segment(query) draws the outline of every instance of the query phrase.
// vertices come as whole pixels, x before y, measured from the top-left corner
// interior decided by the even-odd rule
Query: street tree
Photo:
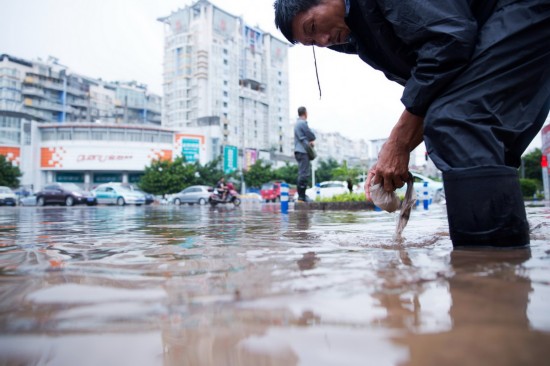
[[[542,184],[542,175],[541,164],[542,152],[540,148],[536,148],[531,152],[526,154],[522,157],[524,164],[525,179],[532,179],[538,181],[538,185],[541,186]]]
[[[285,165],[279,168],[274,170],[274,179],[287,182],[287,183],[296,184],[298,176],[298,168],[297,164],[292,164],[286,161]]]
[[[355,185],[357,178],[361,173],[361,169],[357,168],[352,168],[347,165],[347,161],[344,161],[343,164],[337,167],[332,170],[332,180],[352,181],[350,182]]]
[[[198,162],[195,163],[195,169],[197,173],[196,176],[195,184],[202,185],[215,186],[221,177],[225,175],[221,167],[221,154],[219,157],[209,162],[203,166]]]
[[[247,171],[243,172],[243,177],[245,182],[247,186],[253,188],[257,188],[261,187],[261,185],[274,179],[274,173],[272,169],[272,164],[264,161],[262,159],[258,159]]]
[[[184,157],[177,157],[174,161],[156,160],[151,163],[151,165],[145,168],[144,175],[141,177],[139,185],[144,191],[159,195],[176,193],[188,186],[194,184],[197,179],[195,165],[186,163]]]
[[[327,160],[320,160],[315,173],[316,182],[320,182],[333,180],[333,171],[340,166],[337,161],[331,158]]]
[[[0,155],[0,186],[7,186],[13,188],[17,188],[20,184],[20,178],[22,174],[19,167],[15,166],[9,161],[7,159],[4,155]]]

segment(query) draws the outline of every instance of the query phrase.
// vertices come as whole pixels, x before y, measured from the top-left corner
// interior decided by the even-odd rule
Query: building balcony
[[[46,122],[53,121],[53,119],[52,115],[53,114],[42,111],[37,110],[33,108],[29,108],[25,107],[24,112],[29,115],[34,117],[36,120],[41,121],[48,121]]]
[[[67,87],[66,90],[67,93],[80,97],[85,97],[89,94],[87,92],[73,87]]]
[[[89,106],[89,104],[87,100],[81,99],[75,99],[77,100],[69,101],[68,104],[75,107],[88,108]]]
[[[27,107],[39,109],[45,109],[50,111],[61,112],[63,111],[63,105],[46,101],[34,99],[26,98],[24,101],[24,105]]]
[[[57,83],[49,81],[41,81],[43,82],[38,82],[38,84],[43,86],[45,88],[54,90],[59,91],[63,91],[64,89],[63,83]]]
[[[22,89],[22,93],[24,96],[28,96],[45,97],[45,94],[43,90],[39,88],[34,87],[24,86]]]

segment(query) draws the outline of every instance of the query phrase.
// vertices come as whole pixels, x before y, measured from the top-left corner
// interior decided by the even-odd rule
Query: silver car
[[[196,185],[194,186],[190,186],[178,193],[173,196],[172,201],[175,205],[179,205],[183,203],[187,203],[191,205],[197,203],[203,205],[207,203],[209,198],[212,193],[209,189],[213,189],[209,186],[203,185]]]

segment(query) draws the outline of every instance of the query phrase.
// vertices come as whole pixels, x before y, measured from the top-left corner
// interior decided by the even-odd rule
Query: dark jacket
[[[460,72],[469,61],[477,41],[479,29],[492,13],[497,3],[510,2],[514,0],[426,0],[422,1],[404,0],[350,0],[350,11],[346,21],[353,34],[355,42],[343,45],[332,46],[331,49],[341,52],[358,54],[360,58],[374,68],[383,72],[387,78],[397,82],[405,87],[401,100],[409,112],[423,117],[431,103]]]

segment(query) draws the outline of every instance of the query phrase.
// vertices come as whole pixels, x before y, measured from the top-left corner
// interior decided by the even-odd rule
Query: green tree
[[[0,186],[7,186],[13,188],[17,188],[20,184],[19,180],[22,175],[21,171],[20,171],[19,167],[12,165],[12,163],[6,159],[5,155],[0,155]]]
[[[522,157],[524,165],[525,178],[534,180],[538,181],[538,185],[542,187],[542,177],[541,164],[542,152],[540,148],[536,148],[536,149]]]
[[[532,198],[535,193],[536,195],[536,193],[538,189],[538,183],[536,180],[532,179],[520,179],[520,185],[523,197],[528,198]]]
[[[196,172],[198,172],[198,176],[196,176],[196,184],[203,185],[215,186],[221,177],[225,175],[221,167],[221,161],[222,157],[220,155],[219,157],[211,161],[203,166],[198,162],[194,163]]]
[[[159,195],[177,193],[187,186],[195,184],[197,178],[196,173],[195,165],[186,163],[184,157],[178,157],[173,162],[156,160],[152,162],[150,166],[146,167],[144,174],[141,178],[139,185],[144,191]]]
[[[333,180],[333,170],[339,167],[339,165],[336,160],[331,158],[326,161],[321,159],[315,173],[316,182],[321,182],[326,181]]]
[[[356,182],[356,177],[360,175],[363,172],[358,168],[352,168],[348,167],[346,160],[342,165],[337,167],[333,169],[332,174],[332,179],[335,180],[340,180],[347,181],[349,178],[353,184],[357,183]]]
[[[298,176],[298,168],[297,164],[292,164],[286,161],[285,165],[275,170],[274,171],[274,179],[284,181],[291,184],[296,184]]]
[[[245,182],[248,187],[255,188],[260,188],[262,184],[270,181],[274,179],[275,175],[272,169],[272,163],[265,162],[261,159],[258,159],[247,171],[243,172],[243,177]]]

